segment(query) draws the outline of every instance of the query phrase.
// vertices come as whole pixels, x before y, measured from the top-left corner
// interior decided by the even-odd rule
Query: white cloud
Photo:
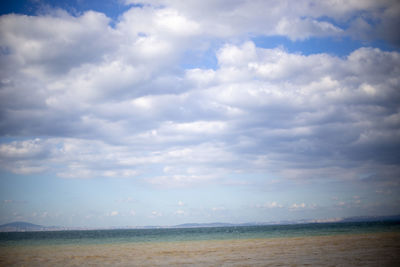
[[[178,13],[178,11],[174,9],[161,9],[157,11],[155,18],[155,23],[156,27],[167,34],[186,35],[194,35],[199,34],[199,26],[196,22],[188,20],[188,19]]]
[[[138,172],[134,170],[128,169],[120,169],[116,170],[110,170],[104,171],[103,176],[108,177],[126,177],[130,178],[134,177],[138,175]]]
[[[283,208],[284,206],[275,201],[273,201],[271,202],[265,203],[260,205],[256,205],[257,208],[264,208],[268,209],[279,208]]]
[[[28,158],[37,156],[45,151],[41,145],[41,140],[37,138],[33,140],[27,140],[19,142],[14,141],[8,144],[1,144],[0,147],[0,155],[3,157],[8,158],[12,158],[16,159],[21,158]]]
[[[214,181],[227,176],[234,171],[254,168],[276,172],[282,177],[302,179],[346,178],[355,179],[360,171],[367,173],[371,168],[384,169],[381,155],[389,152],[376,144],[395,143],[398,138],[397,125],[396,92],[399,70],[391,67],[399,64],[400,56],[395,52],[384,52],[378,49],[362,48],[355,51],[345,59],[323,54],[307,56],[289,53],[281,49],[259,49],[251,41],[239,46],[225,45],[216,54],[221,63],[216,71],[194,69],[198,78],[194,79],[186,71],[179,79],[184,83],[188,79],[192,87],[178,94],[150,94],[146,96],[131,96],[126,99],[116,99],[111,102],[105,98],[82,98],[78,91],[65,91],[67,87],[61,84],[52,97],[61,100],[60,104],[48,104],[46,109],[40,109],[41,117],[36,117],[35,112],[28,112],[9,109],[4,130],[17,132],[36,131],[36,125],[42,125],[41,130],[54,134],[56,138],[22,140],[3,143],[0,147],[1,163],[3,167],[18,173],[52,170],[62,177],[127,177],[146,176],[150,166],[162,165],[165,171],[147,180],[154,185],[185,186],[199,182]],[[66,116],[62,107],[66,94],[71,100],[76,99],[82,103],[72,116]],[[369,168],[356,162],[362,154],[354,152],[367,150],[374,150],[374,164],[369,163]],[[99,80],[89,87],[100,91],[105,88]],[[65,138],[59,128],[69,131],[73,138]],[[309,163],[317,156],[321,166]],[[114,71],[115,75],[123,74],[124,70],[119,67]],[[241,72],[241,77],[228,77],[230,73]],[[129,87],[116,82],[116,91],[120,87]],[[206,82],[211,72],[213,83]],[[57,123],[52,123],[52,118],[58,118]],[[348,163],[353,163],[352,169],[348,169]],[[14,117],[13,112],[24,117]],[[45,85],[47,80],[38,80]],[[44,100],[50,98],[44,93]],[[44,121],[47,116],[51,122]],[[347,167],[341,167],[346,161]],[[79,76],[86,76],[83,71]]]
[[[174,214],[177,215],[184,215],[185,213],[185,211],[183,210],[176,210]]]
[[[43,75],[41,71],[60,73],[68,70],[69,68],[77,66],[85,61],[98,62],[101,58],[104,52],[111,48],[115,44],[108,38],[112,38],[112,29],[108,26],[109,20],[104,14],[90,11],[79,17],[74,17],[66,13],[59,13],[54,16],[23,16],[12,14],[0,17],[0,41],[1,45],[10,49],[10,56],[13,63],[18,65],[24,72],[36,75]]]
[[[153,218],[157,217],[161,217],[162,215],[162,213],[157,211],[152,211],[151,214],[150,218],[151,216]]]
[[[299,203],[295,203],[291,205],[289,209],[293,210],[302,209],[306,208],[308,206],[304,203],[301,203],[297,204]]]
[[[244,35],[282,35],[294,40],[307,38],[315,36],[349,36],[368,40],[372,38],[382,38],[398,44],[400,41],[394,27],[398,21],[399,2],[390,0],[378,1],[369,0],[365,1],[338,1],[334,0],[328,1],[322,1],[302,0],[293,2],[288,0],[279,1],[273,0],[262,1],[244,0],[229,1],[225,0],[190,1],[165,0],[159,1],[150,1],[144,0],[139,2],[147,4],[147,8],[152,6],[156,8],[164,7],[168,10],[179,10],[179,15],[189,20],[196,22],[197,29],[204,34],[226,38]],[[133,0],[125,3],[134,3],[138,2]],[[344,25],[341,29],[339,25]]]
[[[252,42],[240,42],[246,34],[284,35],[292,39],[303,39],[312,36],[348,35],[348,30],[318,18],[327,16],[344,23],[360,12],[377,15],[377,20],[392,7],[399,6],[393,2],[351,1],[345,4],[335,1],[290,3],[286,1],[229,1],[229,5],[224,1],[160,1],[138,8],[133,8],[123,14],[113,27],[109,27],[110,20],[101,13],[88,12],[76,17],[65,13],[42,16],[7,15],[0,18],[0,45],[9,52],[0,54],[1,64],[8,67],[1,72],[0,109],[2,116],[0,129],[3,136],[20,137],[17,141],[5,139],[0,146],[0,166],[12,172],[25,174],[46,171],[68,178],[136,177],[158,186],[188,186],[228,180],[232,173],[250,170],[273,174],[280,178],[301,180],[336,179],[357,179],[361,173],[382,172],[392,165],[392,180],[399,173],[397,155],[399,145],[399,101],[400,53],[362,47],[343,58],[325,54],[306,55],[290,53],[283,48],[261,49]],[[195,67],[191,69],[178,68],[185,53],[210,49],[217,62],[215,69]],[[225,44],[217,48],[203,45],[217,39]],[[264,15],[268,7],[269,16]]]
[[[292,40],[302,40],[310,37],[311,36],[332,36],[341,35],[343,32],[343,30],[337,27],[332,24],[325,21],[320,21],[313,19],[300,19],[298,18],[293,20],[289,20],[286,18],[282,18],[278,23],[276,27],[276,33],[280,35],[288,36]]]
[[[336,205],[341,207],[346,205],[346,202],[342,201],[341,201],[337,203],[338,204]]]
[[[213,207],[210,209],[214,212],[219,212],[227,210],[226,209],[226,208],[222,206],[217,206],[219,207]]]
[[[176,174],[162,176],[158,176],[151,178],[150,177],[147,181],[151,184],[152,184],[156,186],[167,187],[180,187],[193,186],[197,184],[207,183],[211,182],[217,178],[215,175],[205,174],[207,175],[200,175],[182,174],[178,173]]]
[[[109,213],[109,216],[113,217],[119,215],[119,212],[117,211],[113,211]]]

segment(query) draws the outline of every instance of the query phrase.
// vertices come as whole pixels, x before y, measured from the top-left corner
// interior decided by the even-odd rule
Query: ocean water
[[[400,266],[400,222],[376,222],[372,223],[339,223],[227,227],[165,229],[102,230],[92,231],[17,232],[9,233],[0,233],[0,266],[36,266],[40,267],[69,266],[152,266],[253,266],[358,266],[362,267],[389,266]]]
[[[257,239],[260,238],[275,238],[319,236],[330,236],[352,234],[361,234],[391,232],[400,232],[400,222],[351,222],[349,223],[331,223],[284,225],[241,226],[223,227],[186,228],[140,229],[104,230],[60,231],[24,232],[16,232],[0,233],[0,246],[17,246],[21,245],[26,246],[49,245],[90,245],[113,244],[140,243],[163,242],[196,241],[223,240]]]

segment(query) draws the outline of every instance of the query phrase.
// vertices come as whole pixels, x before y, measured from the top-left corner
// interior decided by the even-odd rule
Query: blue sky
[[[90,227],[166,225],[194,222],[262,222],[305,219],[326,220],[351,216],[400,214],[400,209],[400,50],[400,36],[398,32],[400,5],[397,1],[270,1],[228,0],[183,1],[171,0],[141,1],[122,0],[108,1],[22,1],[2,1],[0,15],[0,135],[0,223],[23,221],[47,225]]]

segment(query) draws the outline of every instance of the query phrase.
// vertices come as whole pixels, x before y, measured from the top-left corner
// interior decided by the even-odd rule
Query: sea
[[[314,236],[326,236],[391,232],[400,232],[400,221],[384,221],[382,222],[357,222],[323,223],[295,224],[285,225],[266,225],[244,226],[212,227],[178,228],[133,229],[93,230],[40,231],[26,232],[0,232],[0,248],[6,246],[21,246],[54,245],[85,245],[139,243],[194,241],[227,240],[270,238],[303,237]]]

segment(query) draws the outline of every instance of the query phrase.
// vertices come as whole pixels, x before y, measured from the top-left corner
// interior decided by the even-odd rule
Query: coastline
[[[400,232],[384,232],[382,233],[356,234],[271,238],[220,240],[135,243],[84,245],[67,245],[17,246],[3,247],[0,251],[0,266],[16,265],[21,266],[62,266],[85,265],[108,266],[197,266],[277,266],[281,265],[304,266],[400,266]]]

